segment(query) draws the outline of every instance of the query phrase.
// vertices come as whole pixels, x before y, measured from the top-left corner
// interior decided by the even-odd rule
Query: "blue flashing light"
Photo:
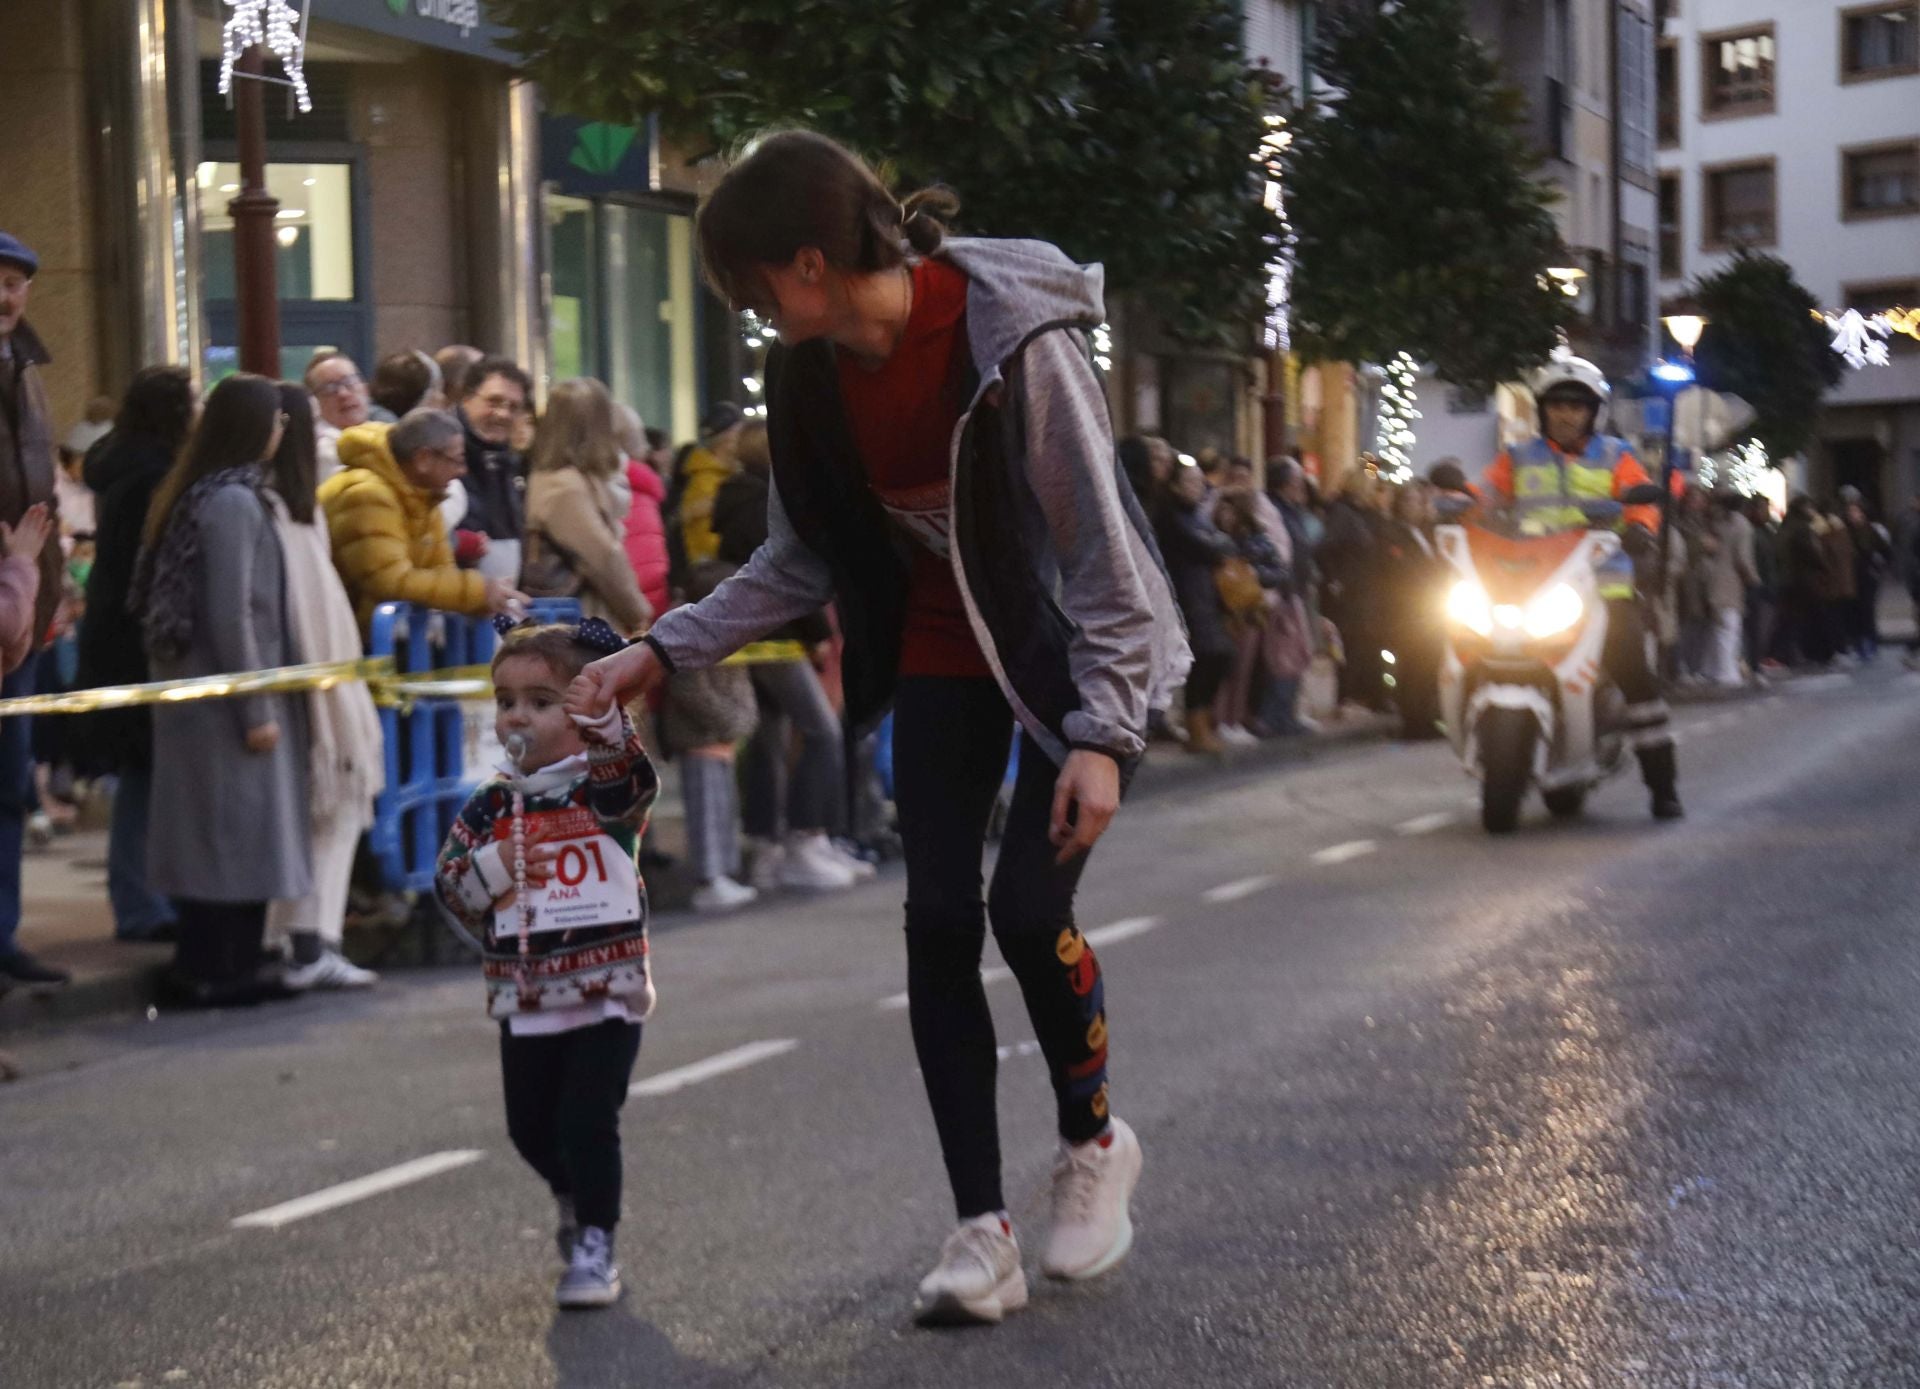
[[[1680,384],[1695,382],[1696,375],[1692,367],[1686,363],[1662,360],[1654,363],[1651,369],[1652,376],[1659,381]]]

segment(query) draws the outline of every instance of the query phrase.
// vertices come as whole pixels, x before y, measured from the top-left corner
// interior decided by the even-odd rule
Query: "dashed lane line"
[[[650,1076],[630,1085],[629,1095],[639,1097],[656,1097],[670,1094],[712,1078],[739,1070],[790,1052],[798,1046],[797,1039],[775,1039],[750,1043],[691,1064]]]
[[[1275,884],[1277,880],[1274,875],[1257,875],[1219,885],[1205,890],[1201,895],[1201,901],[1208,904],[1224,904],[1239,901],[1263,891]]]
[[[237,1217],[230,1222],[234,1228],[279,1229],[291,1223],[478,1162],[486,1154],[481,1150],[463,1149],[439,1152],[422,1157],[261,1210]]]
[[[1352,841],[1323,848],[1311,855],[1311,861],[1318,865],[1334,865],[1344,863],[1373,853],[1378,848],[1376,840],[1367,839]]]
[[[1436,812],[1412,818],[1396,826],[1396,833],[1403,836],[1418,836],[1432,833],[1457,823],[1457,817],[1451,812]]]

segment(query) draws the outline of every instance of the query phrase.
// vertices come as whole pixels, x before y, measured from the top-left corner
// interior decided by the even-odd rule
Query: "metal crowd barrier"
[[[453,820],[475,784],[490,770],[500,753],[493,734],[492,704],[428,695],[403,708],[384,707],[379,711],[385,737],[386,788],[377,800],[369,841],[388,889],[425,892],[431,889],[437,855]],[[402,604],[382,604],[373,614],[368,656],[392,658],[399,673],[412,674],[490,664],[498,639],[490,621]],[[543,622],[578,622],[582,613],[575,599],[537,599],[530,604],[531,614]]]

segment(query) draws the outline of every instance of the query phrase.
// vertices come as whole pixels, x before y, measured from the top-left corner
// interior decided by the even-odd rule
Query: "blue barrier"
[[[467,766],[466,719],[458,700],[422,699],[406,711],[388,707],[380,710],[385,742],[386,788],[377,800],[369,840],[389,890],[429,891],[440,846],[468,793],[488,768]],[[490,663],[498,640],[490,622],[403,604],[382,604],[373,616],[368,655],[392,657],[399,673],[413,673]],[[577,599],[541,599],[531,603],[532,615],[546,622],[577,622],[581,615]]]

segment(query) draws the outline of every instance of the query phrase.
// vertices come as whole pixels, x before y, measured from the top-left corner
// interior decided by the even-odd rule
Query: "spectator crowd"
[[[771,469],[766,426],[720,401],[679,449],[591,378],[556,383],[536,420],[533,380],[518,362],[464,345],[389,353],[367,374],[344,352],[319,352],[296,384],[236,373],[200,396],[184,368],[148,367],[115,400],[97,400],[58,442],[42,379],[51,357],[25,320],[34,253],[0,232],[0,641],[6,697],[359,658],[379,605],[404,602],[474,617],[523,614],[530,599],[567,598],[632,638],[670,607],[711,593],[765,541]],[[120,939],[175,942],[170,989],[184,1003],[220,1004],[376,982],[341,950],[356,855],[385,775],[381,726],[364,685],[0,723],[0,980],[53,986],[65,977],[18,944],[22,847],[71,821],[76,778],[112,786],[108,893]],[[1318,731],[1305,694],[1316,671],[1332,685],[1314,704],[1323,720],[1393,717],[1405,738],[1437,737],[1445,566],[1435,547],[1436,500],[1473,494],[1457,462],[1396,484],[1367,456],[1329,498],[1294,458],[1187,457],[1162,438],[1131,437],[1118,455],[1171,576],[1195,658],[1178,710],[1157,711],[1155,732],[1197,754]],[[825,609],[792,623],[760,660],[674,674],[657,706],[633,711],[651,746],[678,764],[696,909],[725,912],[775,891],[837,892],[868,878],[895,846],[882,810],[885,741],[844,727],[835,614]],[[1828,507],[1797,496],[1777,519],[1764,499],[1694,490],[1675,508],[1659,627],[1671,681],[1730,688],[1780,672],[1873,661],[1880,588],[1900,579],[1920,606],[1920,498],[1896,535],[1845,488]]]

